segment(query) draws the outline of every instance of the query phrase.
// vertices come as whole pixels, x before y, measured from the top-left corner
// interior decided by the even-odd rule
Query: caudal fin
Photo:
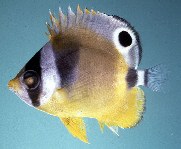
[[[142,70],[138,70],[138,81],[137,86],[142,85],[147,87],[154,91],[161,91],[163,87],[163,85],[166,81],[168,78],[168,74],[169,72],[166,66],[162,64],[158,65],[157,65],[148,69]]]

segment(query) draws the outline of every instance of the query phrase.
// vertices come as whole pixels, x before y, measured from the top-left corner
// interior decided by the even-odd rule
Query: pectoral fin
[[[84,120],[83,122],[82,118],[60,118],[60,119],[65,126],[71,134],[75,137],[76,137],[82,141],[86,143],[88,143],[88,140],[86,134],[86,130]]]

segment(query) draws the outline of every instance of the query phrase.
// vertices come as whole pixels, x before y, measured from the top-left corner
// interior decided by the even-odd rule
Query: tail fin
[[[161,91],[164,83],[165,83],[168,78],[168,74],[169,72],[166,66],[162,64],[158,65],[157,65],[148,69],[142,70],[138,70],[138,81],[137,86],[140,85],[146,86],[147,87],[154,91]],[[139,83],[140,82],[142,83]]]

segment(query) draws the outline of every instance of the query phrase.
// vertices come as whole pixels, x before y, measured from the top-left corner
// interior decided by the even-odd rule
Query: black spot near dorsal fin
[[[142,54],[142,49],[140,40],[138,32],[134,29],[134,28],[128,21],[123,18],[120,17],[116,15],[113,15],[113,19],[114,18],[119,21],[124,22],[126,23],[129,28],[133,31],[136,37],[136,41],[138,42],[137,46],[138,44],[139,53],[138,51],[139,60],[139,64],[141,62]]]

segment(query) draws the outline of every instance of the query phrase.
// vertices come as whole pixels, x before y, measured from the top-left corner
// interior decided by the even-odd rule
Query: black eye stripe
[[[40,105],[39,96],[41,94],[38,94],[42,91],[41,90],[39,87],[35,90],[30,90],[29,89],[28,94],[32,102],[32,105],[36,107],[38,107]]]
[[[41,75],[41,63],[40,65],[41,57],[41,52],[40,54],[41,48],[28,62],[25,66],[25,72],[31,70],[31,71],[35,71],[39,77],[40,81],[38,87],[36,89],[28,90],[27,88],[27,93],[28,93],[30,100],[31,98],[32,104],[32,105],[36,107],[40,105],[39,97],[42,90]]]
[[[28,62],[25,66],[25,71],[32,70],[33,70],[38,73],[39,76],[41,76],[41,72],[40,61],[41,53],[40,55],[41,48],[40,51],[37,52]]]

